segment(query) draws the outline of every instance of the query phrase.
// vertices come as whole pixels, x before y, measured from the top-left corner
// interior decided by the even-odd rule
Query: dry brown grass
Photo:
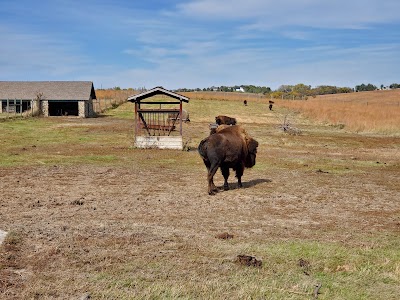
[[[290,100],[272,99],[275,102],[274,107],[284,107],[296,111],[313,120],[336,126],[352,131],[359,132],[366,132],[392,134],[400,135],[400,90],[393,90],[364,92],[318,96],[314,98],[310,97],[306,100]],[[246,99],[250,104],[262,102],[266,103],[271,99],[266,96],[240,93],[204,92],[183,93],[192,99],[199,100],[207,99],[225,101],[234,101],[242,103]]]
[[[181,94],[186,96],[193,100],[206,100],[229,101],[240,101],[243,103],[244,100],[250,101],[258,101],[267,99],[265,95],[260,95],[252,93],[227,92],[218,92],[202,91],[200,92],[182,92]]]
[[[91,119],[67,118],[42,118],[2,122],[0,129],[1,152],[0,157],[0,229],[13,233],[0,248],[0,299],[77,299],[88,293],[95,299],[311,299],[315,284],[323,283],[318,299],[397,299],[400,283],[400,226],[399,179],[400,157],[398,137],[347,132],[331,126],[321,126],[298,117],[296,125],[304,131],[301,136],[289,136],[277,128],[278,120],[287,111],[279,106],[270,112],[267,104],[261,100],[245,106],[239,101],[191,100],[188,106],[192,122],[184,124],[184,136],[194,148],[209,132],[208,126],[218,114],[232,115],[260,143],[256,166],[244,172],[243,189],[237,189],[233,173],[229,181],[230,191],[221,191],[213,197],[207,195],[206,169],[196,151],[150,150],[133,149],[133,106],[128,102],[100,117]],[[249,255],[263,262],[261,268],[234,263],[238,255]],[[223,176],[218,172],[215,177],[216,186],[222,187]],[[234,236],[229,239],[220,239],[225,233]],[[308,262],[304,267],[299,265],[300,260]]]
[[[357,132],[369,132],[391,134],[400,134],[400,90],[392,90],[390,91],[380,91],[333,95],[329,95],[319,96],[315,98],[309,98],[305,101],[299,101],[277,100],[276,104],[299,112],[312,119],[329,124],[335,125],[345,129]]]
[[[106,98],[108,99],[125,100],[130,96],[131,96],[137,93],[135,90],[96,90],[96,95],[98,99],[102,99]]]

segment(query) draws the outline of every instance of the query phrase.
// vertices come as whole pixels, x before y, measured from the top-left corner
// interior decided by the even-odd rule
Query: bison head
[[[216,123],[219,125],[223,124],[230,125],[236,125],[237,122],[235,118],[233,118],[226,116],[220,115],[215,117]]]
[[[256,162],[256,157],[257,149],[258,145],[259,145],[257,141],[252,138],[251,138],[247,141],[248,153],[248,154],[246,158],[245,165],[246,168],[250,168],[254,166]]]

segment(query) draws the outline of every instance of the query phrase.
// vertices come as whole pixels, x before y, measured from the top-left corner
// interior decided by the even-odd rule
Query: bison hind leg
[[[218,170],[219,164],[215,164],[215,162],[213,165],[212,163],[208,169],[208,191],[209,195],[214,195],[217,190],[217,188],[214,183],[213,178],[217,170]]]
[[[218,189],[215,185],[213,181],[212,181],[209,186],[208,194],[211,195],[215,195],[218,191]]]

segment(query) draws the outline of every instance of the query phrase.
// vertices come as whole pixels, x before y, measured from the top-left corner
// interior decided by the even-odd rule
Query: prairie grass
[[[339,127],[354,132],[364,132],[390,134],[400,135],[400,90],[388,90],[384,91],[363,92],[355,93],[318,96],[314,98],[310,97],[306,100],[291,100],[271,99],[275,102],[274,109],[278,107],[284,107],[297,112],[312,120]],[[264,104],[263,111],[267,109],[266,104],[270,100],[267,96],[235,93],[209,92],[183,93],[194,100],[210,99],[208,100],[234,101],[238,105],[242,104],[243,100],[247,99],[249,103],[249,107],[262,103]]]
[[[333,101],[327,101],[318,97],[314,99],[310,98],[305,101],[288,101],[282,100],[276,101],[278,105],[297,111],[309,118],[323,123],[328,124],[356,132],[365,132],[391,134],[400,134],[400,106],[393,104],[368,103]]]
[[[190,98],[190,99],[201,100],[206,100],[229,101],[238,101],[243,104],[243,101],[246,100],[251,102],[254,101],[265,100],[267,96],[258,94],[250,93],[227,92],[215,92],[205,91],[202,91],[198,92],[182,92],[181,94],[186,96]]]
[[[398,233],[400,221],[399,197],[399,138],[383,135],[358,134],[304,119],[300,114],[293,114],[294,121],[304,132],[300,136],[286,135],[278,126],[282,117],[291,111],[277,103],[269,112],[267,100],[253,100],[245,107],[240,99],[223,100],[192,99],[184,106],[191,114],[191,122],[184,124],[184,136],[195,150],[199,142],[209,134],[209,125],[219,113],[235,117],[259,143],[256,166],[243,174],[244,189],[237,189],[232,173],[230,183],[231,191],[221,191],[213,198],[206,194],[206,168],[196,151],[133,149],[133,104],[126,103],[96,118],[30,118],[23,120],[11,120],[0,123],[0,228],[11,233],[0,249],[0,299],[78,299],[88,292],[92,299],[312,299],[316,283],[323,283],[317,299],[397,299],[400,291],[400,239]],[[262,261],[262,267],[248,267],[234,263],[238,254],[251,255]],[[226,231],[235,237],[229,240],[217,239],[216,235]],[[219,172],[214,179],[218,187],[222,186],[222,176]]]
[[[365,132],[400,135],[400,90],[387,90],[385,91],[378,91],[318,96],[314,98],[310,97],[305,101],[296,101],[278,100],[277,104],[299,112],[305,116],[323,123],[328,124],[354,132]]]
[[[110,99],[117,100],[116,102],[120,103],[121,102],[127,99],[128,97],[133,95],[137,93],[135,90],[105,90],[99,89],[101,90],[96,90],[96,97],[99,99]]]

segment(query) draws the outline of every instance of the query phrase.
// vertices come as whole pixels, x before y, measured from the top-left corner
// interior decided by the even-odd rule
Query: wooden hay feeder
[[[127,100],[135,104],[135,147],[142,148],[181,149],[182,151],[183,146],[182,133],[182,125],[183,121],[181,117],[183,109],[182,106],[183,102],[189,103],[189,98],[179,94],[172,92],[161,87],[156,87],[152,89],[129,97]]]

